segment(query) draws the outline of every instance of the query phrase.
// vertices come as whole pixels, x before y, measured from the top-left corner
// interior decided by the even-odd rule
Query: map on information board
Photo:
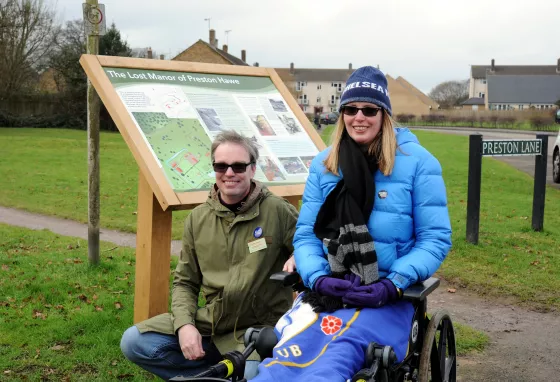
[[[102,67],[126,108],[148,144],[174,191],[179,192],[209,189],[215,181],[210,154],[211,142],[218,133],[225,130],[234,130],[256,142],[259,147],[259,157],[255,178],[269,185],[301,184],[306,181],[311,161],[318,153],[317,148],[269,77],[177,72],[169,71]]]

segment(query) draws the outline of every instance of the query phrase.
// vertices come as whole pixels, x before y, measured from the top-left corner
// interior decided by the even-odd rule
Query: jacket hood
[[[408,128],[402,127],[397,127],[399,128],[395,128],[396,139],[397,141],[397,145],[400,146],[406,143],[410,143],[410,142],[414,143],[419,144],[419,142],[417,138]]]
[[[251,190],[247,199],[243,204],[241,208],[237,213],[242,213],[247,211],[250,209],[262,199],[270,195],[271,193],[265,185],[258,181],[253,179],[251,182]],[[222,205],[219,199],[219,189],[215,183],[210,191],[209,196],[207,202],[212,208],[218,211],[230,211],[226,207]]]

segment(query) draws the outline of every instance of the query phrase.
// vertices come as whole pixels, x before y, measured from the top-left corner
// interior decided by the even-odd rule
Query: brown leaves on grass
[[[2,270],[5,271],[9,271],[10,269],[8,265],[4,264],[2,264]]]
[[[69,263],[80,264],[84,261],[79,258],[68,258],[63,261],[68,264]]]
[[[130,279],[129,278],[130,272],[125,272],[125,276],[123,277],[118,277],[117,275],[116,280],[122,281]]]
[[[63,345],[55,345],[48,349],[50,350],[57,351],[64,350],[65,348],[65,346]]]
[[[122,304],[120,303],[122,302],[115,302],[115,304],[114,304],[116,309],[119,310],[123,308]]]
[[[40,319],[45,320],[46,316],[47,318],[46,314],[45,314],[40,311],[34,308],[32,316],[35,319]]]

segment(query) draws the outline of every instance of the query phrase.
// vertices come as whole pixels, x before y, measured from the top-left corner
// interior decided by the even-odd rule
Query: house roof
[[[461,105],[483,105],[485,104],[485,100],[484,98],[474,97],[462,102]]]
[[[545,103],[550,104],[554,103],[560,99],[560,75],[490,75],[487,77],[488,99],[488,103]]]
[[[297,81],[320,82],[346,82],[353,70],[345,69],[319,69],[305,68],[301,69],[295,68],[292,74],[289,68],[275,68],[275,70],[284,81]]]
[[[396,81],[403,85],[417,97],[424,103],[429,106],[436,109],[439,107],[439,104],[433,100],[401,76],[397,77]]]
[[[217,53],[225,59],[234,65],[249,66],[248,64],[239,58],[232,55],[226,52],[221,49],[214,47],[212,45],[201,39],[200,38],[197,42],[197,43],[201,43]],[[176,55],[173,59],[173,60],[181,55],[186,51],[192,47],[195,43],[183,51]]]
[[[471,65],[471,74],[472,78],[485,78],[489,75],[495,74],[504,75],[549,75],[558,74],[556,65],[542,65],[538,66],[522,65],[495,65],[494,72],[491,73],[491,65]]]

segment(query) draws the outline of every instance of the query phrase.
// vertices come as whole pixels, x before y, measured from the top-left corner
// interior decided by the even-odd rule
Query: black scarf
[[[379,279],[377,259],[373,240],[368,230],[367,222],[373,209],[375,194],[374,175],[378,168],[378,163],[375,155],[364,155],[359,145],[345,133],[341,141],[339,151],[339,164],[343,177],[329,194],[319,211],[314,227],[314,234],[321,239],[328,250],[328,259],[333,277],[340,276],[350,271],[359,276],[365,285],[375,282]]]

